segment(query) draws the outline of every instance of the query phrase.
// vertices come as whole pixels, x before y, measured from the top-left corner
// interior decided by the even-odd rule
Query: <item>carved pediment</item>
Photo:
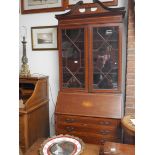
[[[76,18],[81,17],[79,18],[86,16],[84,17],[99,15],[99,14],[103,16],[104,15],[113,15],[118,14],[118,13],[123,15],[124,17],[125,11],[125,7],[115,8],[110,8],[106,6],[101,2],[98,0],[94,0],[94,3],[90,5],[88,4],[86,5],[82,2],[84,1],[80,1],[73,6],[70,11],[62,15],[56,15],[56,18],[59,19]]]

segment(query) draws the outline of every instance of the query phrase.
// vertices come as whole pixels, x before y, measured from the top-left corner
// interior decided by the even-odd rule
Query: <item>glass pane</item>
[[[62,54],[63,72],[63,88],[84,88],[85,86],[85,73],[84,54],[84,30],[83,28],[80,28],[76,29],[66,29],[62,30]]]
[[[113,26],[109,27],[101,27],[93,28],[93,64],[94,68],[93,73],[93,88],[96,89],[114,89],[118,87],[118,27],[116,26]]]

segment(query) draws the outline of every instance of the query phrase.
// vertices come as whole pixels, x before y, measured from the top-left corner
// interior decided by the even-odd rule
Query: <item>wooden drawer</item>
[[[85,142],[89,143],[100,144],[105,142],[106,141],[118,142],[118,138],[120,140],[121,135],[120,120],[118,119],[103,118],[91,117],[80,116],[62,115],[56,115],[55,120],[56,134],[67,134],[79,137],[80,138]]]
[[[61,122],[71,124],[76,123],[77,125],[77,123],[81,124],[79,123],[84,124],[90,124],[104,126],[110,126],[117,127],[119,125],[120,121],[121,120],[115,119],[104,118],[90,117],[75,116],[63,115],[56,115],[56,122]]]
[[[67,132],[68,134],[72,134],[74,132],[82,132],[86,134],[89,133],[97,134],[107,138],[112,137],[116,137],[118,134],[119,129],[115,128],[109,128],[109,126],[104,127],[100,126],[95,126],[91,124],[92,125],[88,124],[83,124],[85,125],[81,124],[80,125],[78,124],[69,124],[69,125],[66,123],[59,123],[56,125],[56,129],[62,130],[63,132]]]
[[[68,133],[67,131],[59,129],[57,132],[57,136],[59,134],[67,134],[75,136],[81,138],[85,143],[100,144],[105,144],[103,143],[107,141],[116,142],[120,142],[120,138],[118,137],[104,137],[104,136],[91,133],[81,132],[74,132]]]

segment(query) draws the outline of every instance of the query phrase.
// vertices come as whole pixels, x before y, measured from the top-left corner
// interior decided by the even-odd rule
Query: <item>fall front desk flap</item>
[[[122,116],[122,94],[102,94],[84,93],[69,93],[59,92],[59,94],[57,100],[56,109],[55,113],[58,114],[80,115],[86,116],[99,117],[103,117],[120,119]]]

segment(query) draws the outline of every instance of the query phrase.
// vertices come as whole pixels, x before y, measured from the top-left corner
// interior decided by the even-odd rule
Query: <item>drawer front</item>
[[[66,131],[60,129],[58,130],[57,131],[57,135],[60,134],[69,134],[73,136],[79,137],[80,138],[84,141],[83,142],[87,143],[98,144],[103,144],[107,141],[114,142],[120,142],[120,137],[105,137],[101,135],[93,134],[89,133],[75,132],[69,133]]]
[[[79,137],[80,138],[85,142],[87,143],[102,144],[106,141],[119,142],[121,138],[120,139],[121,135],[120,120],[114,119],[90,117],[77,116],[63,115],[56,115],[55,120],[56,134],[67,134]]]
[[[87,117],[77,116],[61,115],[56,115],[56,121],[59,122],[71,124],[77,123],[81,124],[79,123],[86,124],[91,124],[95,125],[106,126],[115,127],[119,125],[120,121],[121,120],[111,119],[103,118]]]
[[[75,132],[81,132],[86,133],[84,134],[91,133],[96,134],[106,138],[112,137],[116,137],[118,134],[118,130],[120,129],[114,128],[109,128],[109,126],[103,127],[88,124],[81,125],[77,124],[73,125],[72,123],[71,125],[66,123],[57,123],[56,128],[57,129],[59,129],[63,131],[64,132],[68,132],[68,134],[71,134]]]

